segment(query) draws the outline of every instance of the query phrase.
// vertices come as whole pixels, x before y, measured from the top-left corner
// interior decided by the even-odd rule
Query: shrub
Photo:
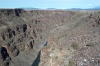
[[[78,44],[74,43],[70,46],[74,49],[78,49],[79,48]]]
[[[75,66],[75,63],[73,61],[69,61],[69,62],[68,66]]]

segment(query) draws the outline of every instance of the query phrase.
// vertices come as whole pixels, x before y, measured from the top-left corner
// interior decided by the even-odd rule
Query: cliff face
[[[95,65],[99,66],[100,64],[100,30],[100,15],[99,11],[62,11],[46,10],[42,10],[26,11],[22,9],[4,9],[0,10],[0,62],[1,66],[30,66],[35,64],[35,66],[36,66],[36,62],[35,61],[38,57],[39,54],[39,60],[37,66],[80,66],[95,66]]]

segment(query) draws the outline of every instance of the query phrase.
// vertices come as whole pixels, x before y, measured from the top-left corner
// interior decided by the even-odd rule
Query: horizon
[[[81,0],[47,0],[49,1],[45,0],[39,0],[35,1],[31,0],[21,0],[13,1],[15,0],[10,0],[8,1],[4,0],[0,2],[0,8],[11,8],[9,9],[14,8],[33,8],[46,9],[51,8],[60,9],[64,9],[77,8],[83,9],[94,8],[100,6],[100,1],[97,0],[93,1],[95,0],[90,0],[86,1],[86,0],[85,1]]]

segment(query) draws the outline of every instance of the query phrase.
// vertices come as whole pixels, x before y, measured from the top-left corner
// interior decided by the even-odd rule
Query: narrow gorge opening
[[[32,65],[33,66],[39,66],[40,61],[41,51],[39,51],[37,57],[34,61]]]

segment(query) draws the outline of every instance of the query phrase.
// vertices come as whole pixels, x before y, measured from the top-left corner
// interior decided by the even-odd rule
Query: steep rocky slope
[[[26,11],[22,9],[1,9],[0,12],[0,62],[1,66],[100,66],[100,12],[98,11],[72,11],[54,10],[40,10]],[[38,60],[35,59],[39,58],[38,59]]]

